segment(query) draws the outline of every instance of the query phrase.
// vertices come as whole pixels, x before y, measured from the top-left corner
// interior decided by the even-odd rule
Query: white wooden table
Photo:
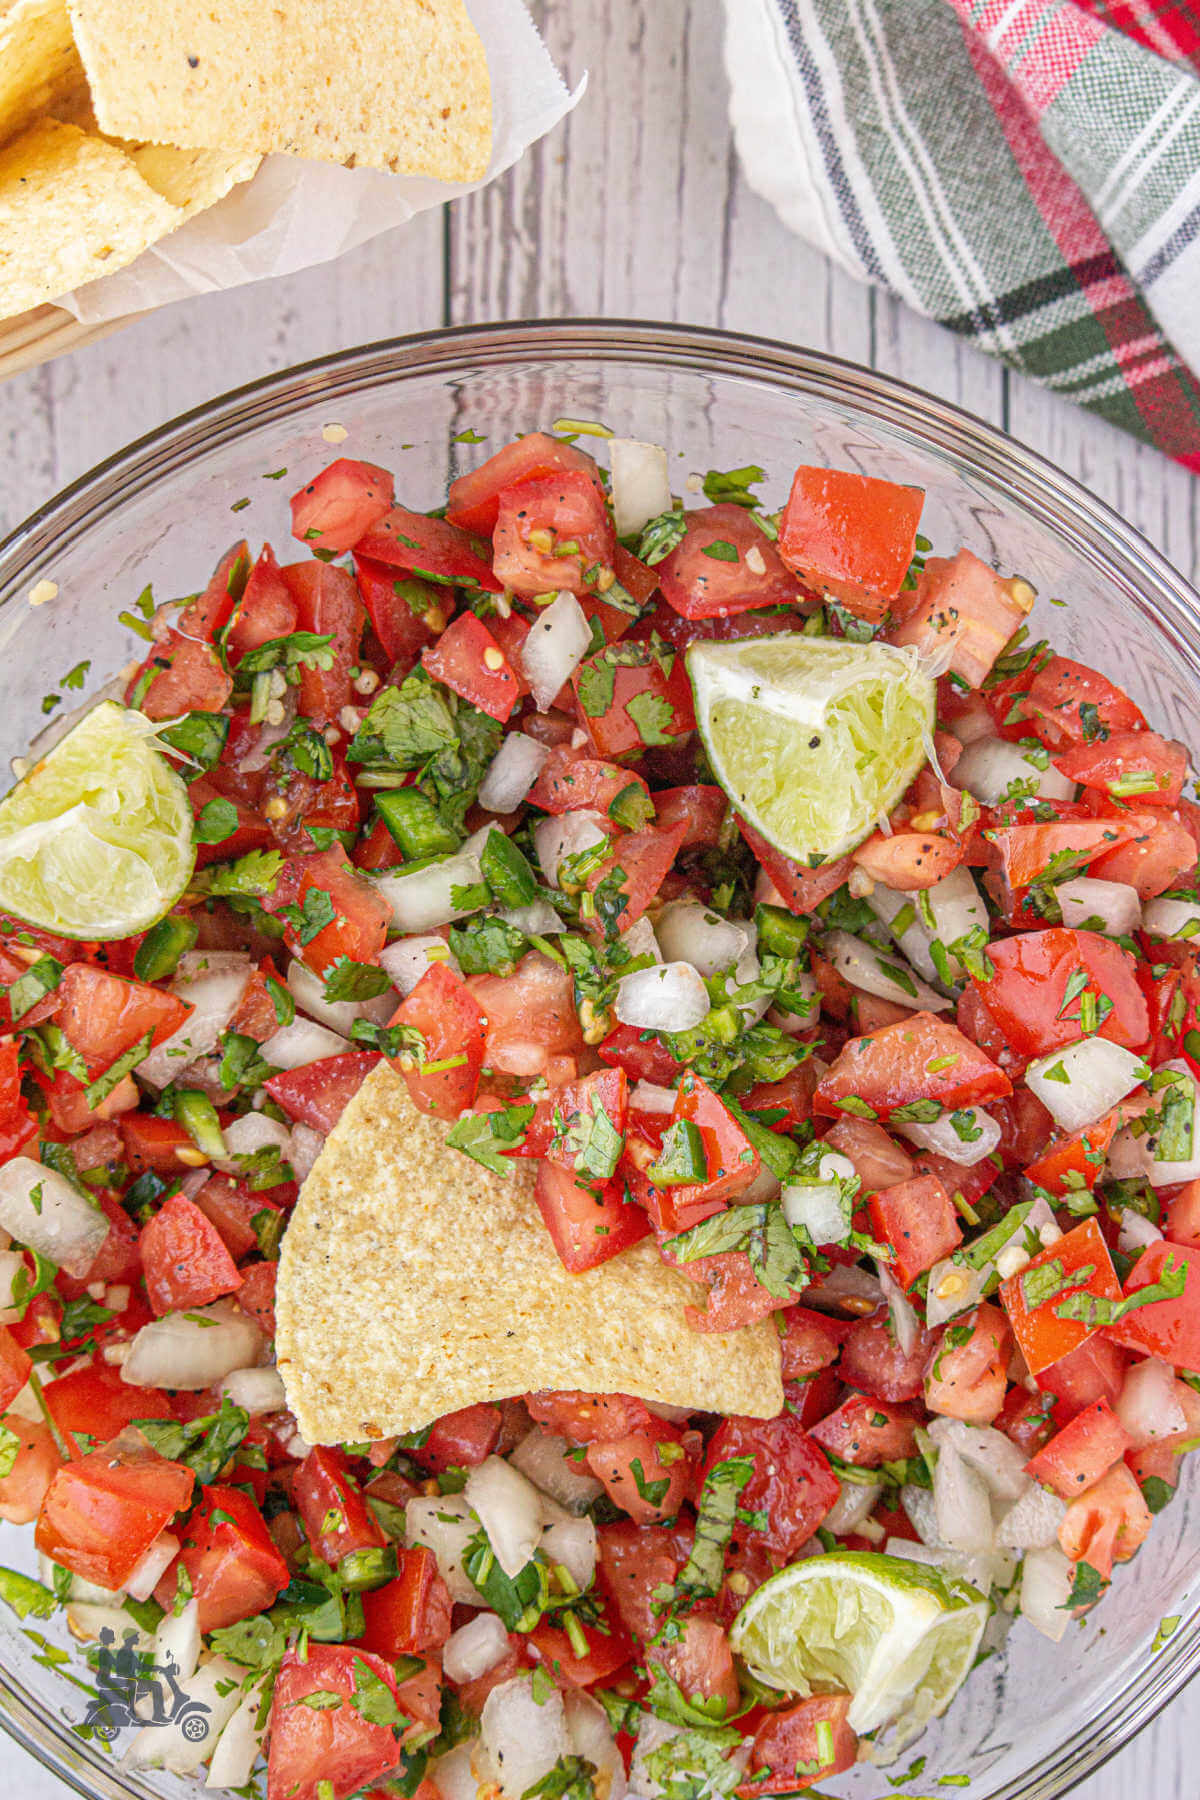
[[[1101,496],[1150,538],[1185,575],[1200,584],[1200,482],[1156,453],[1005,370],[950,335],[846,277],[790,235],[741,179],[727,120],[716,0],[546,0],[535,8],[557,62],[572,84],[588,69],[591,89],[571,119],[500,183],[322,269],[172,308],[73,356],[0,385],[0,532],[68,481],[137,435],[238,383],[322,353],[438,325],[531,316],[598,315],[671,319],[773,336],[868,363],[961,404],[1047,455]],[[1192,1800],[1197,1776],[1184,1774],[1185,1744],[1200,1724],[1200,1695],[1192,1692],[1080,1790],[1077,1800],[1122,1800],[1135,1791],[1170,1800]],[[7,1790],[25,1800],[61,1800],[62,1787],[6,1744]]]

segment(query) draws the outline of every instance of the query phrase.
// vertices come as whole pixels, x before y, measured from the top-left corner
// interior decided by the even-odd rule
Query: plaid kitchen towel
[[[726,0],[732,119],[747,177],[790,225],[860,278],[876,283],[1007,363],[1200,471],[1200,7],[1191,0]]]

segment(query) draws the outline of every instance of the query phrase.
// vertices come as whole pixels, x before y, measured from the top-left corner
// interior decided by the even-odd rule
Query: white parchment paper
[[[515,163],[528,147],[551,130],[575,105],[585,89],[586,78],[569,94],[521,0],[469,0],[469,11],[485,45],[492,85],[494,116],[493,152],[487,173],[479,183],[453,184],[277,155],[266,158],[254,178],[147,251],[128,266],[57,301],[85,324],[114,319],[195,295],[294,272],[325,262],[433,207],[482,187]]]

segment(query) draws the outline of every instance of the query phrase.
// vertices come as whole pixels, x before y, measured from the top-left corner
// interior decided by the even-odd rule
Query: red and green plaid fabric
[[[863,279],[874,281],[1011,365],[1200,471],[1200,13],[1190,0],[729,0],[727,48],[735,129],[749,178],[793,225]]]

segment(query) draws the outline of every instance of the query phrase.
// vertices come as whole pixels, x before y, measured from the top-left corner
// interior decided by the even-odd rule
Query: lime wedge
[[[839,1689],[854,1695],[847,1722],[860,1734],[894,1723],[897,1749],[917,1735],[929,1720],[943,1713],[971,1668],[989,1612],[988,1603],[971,1586],[949,1580],[930,1566],[878,1553],[846,1552],[812,1557],[783,1569],[758,1588],[738,1614],[731,1631],[732,1647],[744,1658],[754,1676],[770,1686],[802,1695]]]
[[[140,714],[108,701],[98,704],[41,759],[0,804],[0,909],[57,934],[76,938],[115,939],[146,930],[170,909],[187,885],[194,864],[193,819],[186,786],[153,743],[154,726]]]
[[[856,846],[893,807],[921,767],[931,746],[936,707],[936,685],[912,651],[878,643],[858,644],[791,634],[730,642],[696,641],[685,653],[700,733],[715,777],[743,817],[789,858],[802,862],[837,858]]]

